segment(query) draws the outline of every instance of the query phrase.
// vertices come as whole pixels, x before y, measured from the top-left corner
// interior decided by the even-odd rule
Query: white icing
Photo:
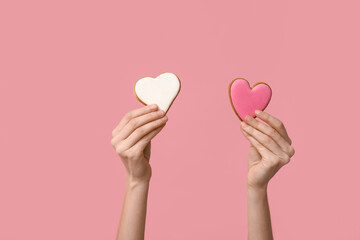
[[[163,73],[155,78],[149,77],[145,77],[137,81],[135,88],[135,92],[138,98],[143,102],[148,105],[153,104],[157,104],[163,111],[167,112],[171,104],[177,95],[180,90],[180,82],[176,75],[172,73]]]

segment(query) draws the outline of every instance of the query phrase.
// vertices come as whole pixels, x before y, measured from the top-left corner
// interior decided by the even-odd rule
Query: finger
[[[241,128],[241,132],[242,132],[244,136],[249,135],[242,129],[242,125]],[[250,142],[248,143],[250,143],[250,147],[254,148],[253,144]]]
[[[249,134],[242,128],[241,127],[241,131],[242,131],[244,135],[252,145],[254,147],[255,147],[258,152],[263,158],[266,157],[268,158],[274,155],[271,151],[261,144],[253,137]]]
[[[150,142],[164,127],[165,126],[162,126],[155,129],[146,135],[135,144],[131,149],[133,149],[135,151],[143,151]]]
[[[141,108],[135,109],[126,113],[124,117],[122,118],[120,122],[115,128],[112,132],[112,135],[115,136],[130,120],[139,116],[155,111],[158,109],[158,106],[154,104],[146,106],[145,106]]]
[[[280,133],[270,126],[259,121],[248,115],[245,119],[246,122],[251,126],[270,137],[275,141],[286,154],[290,156],[290,157],[294,155],[294,150],[292,146],[279,134]]]
[[[292,143],[291,139],[289,137],[285,127],[283,123],[278,119],[266,112],[258,110],[255,111],[256,116],[267,123],[277,131],[278,131],[281,136],[290,144]]]
[[[246,138],[246,133],[241,127],[241,131]],[[249,144],[250,142],[250,147],[254,148],[254,147],[250,141]],[[247,133],[247,135],[248,135],[248,134]]]
[[[260,154],[256,149],[256,146],[255,148],[251,142],[250,144],[248,160],[248,165],[250,166],[256,163],[261,159],[261,155]]]
[[[246,133],[242,128],[241,131],[245,137],[249,140],[250,145],[248,161],[248,165],[251,166],[258,163],[258,162],[261,158],[261,155],[253,143],[253,142],[257,142],[254,138],[253,141],[250,141],[249,137],[251,137],[250,135]]]
[[[250,135],[245,132],[244,133],[245,137],[251,142],[261,156],[265,164],[266,162],[265,166],[272,167],[276,166],[280,167],[286,164],[289,161],[278,161],[281,159],[265,147],[254,138]],[[250,165],[255,163],[253,163],[249,162]],[[242,131],[244,131],[243,128]]]
[[[144,155],[146,159],[150,159],[151,151],[151,142],[150,140],[149,144],[147,144],[143,150]]]
[[[132,133],[131,133],[129,137],[124,140],[123,141],[123,147],[124,149],[128,149],[135,145],[139,140],[149,133],[155,129],[164,125],[165,125],[168,119],[167,116],[164,116],[164,117],[151,122],[144,125],[138,128]]]
[[[152,121],[154,121],[161,118],[165,115],[165,112],[162,110],[158,110],[160,111],[152,112],[148,113],[135,118],[133,118],[123,127],[121,131],[119,131],[117,136],[116,137],[117,139],[122,140],[128,137],[133,131],[142,126]]]
[[[283,155],[286,155],[281,149],[279,145],[270,137],[247,124],[243,121],[242,123],[241,121],[242,128],[246,133],[250,135],[257,140],[260,144],[264,146],[269,150],[275,154],[280,157],[286,157]]]

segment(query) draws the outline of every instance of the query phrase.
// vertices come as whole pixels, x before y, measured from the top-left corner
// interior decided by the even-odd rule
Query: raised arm
[[[151,167],[149,163],[151,146],[150,142],[162,129],[165,125],[167,121],[164,111],[158,109],[157,105],[152,105],[134,110],[126,114],[115,129],[113,130],[111,143],[120,157],[126,169],[126,190],[118,232],[117,240],[143,240],[144,238],[148,191],[151,174]]]
[[[256,111],[257,117],[265,122],[266,124],[249,116],[246,117],[245,122],[241,122],[241,130],[250,143],[250,147],[248,161],[247,198],[248,204],[248,240],[273,240],[270,213],[267,194],[267,187],[270,180],[277,172],[280,168],[288,163],[295,152],[291,144],[292,143],[282,122],[276,118],[265,112],[261,111]]]

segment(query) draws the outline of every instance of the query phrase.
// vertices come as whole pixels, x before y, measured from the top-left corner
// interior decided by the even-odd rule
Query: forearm
[[[149,182],[141,183],[132,181],[128,179],[127,180],[125,197],[124,199],[117,240],[143,240],[144,238],[145,226],[147,205],[147,201],[149,185]]]
[[[267,194],[267,188],[259,189],[255,189],[248,186],[247,189],[248,213],[248,240],[273,240],[273,237],[271,223],[270,213]]]

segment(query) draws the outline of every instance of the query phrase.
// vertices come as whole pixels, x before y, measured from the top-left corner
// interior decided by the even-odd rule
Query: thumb
[[[151,151],[151,140],[147,145],[144,150],[144,157],[149,160],[150,159]]]
[[[250,166],[257,162],[261,160],[261,156],[254,146],[252,145],[251,144],[249,151],[248,161],[248,165]]]

